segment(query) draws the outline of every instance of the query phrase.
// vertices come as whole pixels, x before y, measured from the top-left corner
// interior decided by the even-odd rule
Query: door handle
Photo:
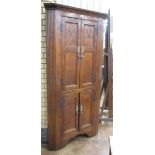
[[[81,58],[80,51],[80,46],[78,46],[78,58]]]
[[[82,45],[81,50],[81,55],[80,52],[80,46],[78,46],[78,56],[77,54],[78,58],[83,58],[84,56],[84,47]]]
[[[80,114],[82,114],[83,108],[81,103],[80,110]]]
[[[78,115],[79,112],[79,108],[77,104],[76,106],[76,112]]]
[[[81,58],[85,57],[84,56],[84,47],[82,45],[81,54]]]

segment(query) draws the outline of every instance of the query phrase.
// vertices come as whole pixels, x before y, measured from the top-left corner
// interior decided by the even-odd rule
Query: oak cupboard
[[[62,147],[72,138],[80,134],[85,134],[88,136],[93,136],[97,133],[98,127],[99,106],[100,90],[100,70],[102,54],[103,40],[103,20],[107,18],[107,14],[95,12],[87,10],[56,4],[49,3],[45,3],[45,5],[47,16],[47,83],[48,115],[48,141],[49,149],[56,150]]]

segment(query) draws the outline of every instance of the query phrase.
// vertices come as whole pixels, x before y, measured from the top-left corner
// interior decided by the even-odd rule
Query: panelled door
[[[96,79],[96,74],[95,70],[96,62],[96,58],[97,40],[97,30],[98,32],[97,26],[97,22],[85,20],[82,20],[81,40],[81,55],[82,55],[80,71],[80,88],[86,88],[94,86]]]
[[[62,105],[62,125],[62,136],[66,137],[71,136],[79,131],[83,132],[84,131],[89,130],[92,128],[94,121],[94,115],[95,97],[95,91],[93,90],[87,90],[80,93],[71,92],[64,95],[63,96],[61,102],[63,102]]]
[[[78,59],[78,55],[80,44],[80,34],[81,24],[81,20],[76,18],[62,17],[62,30],[63,28],[62,37],[62,81],[63,89],[66,90],[74,89],[79,88],[79,79],[80,63],[80,59]]]
[[[79,97],[78,93],[68,93],[70,94],[66,94],[62,96],[62,98],[61,102],[63,102],[62,105],[62,125],[61,123],[62,127],[62,136],[71,136],[77,133],[78,131],[78,123],[79,125],[78,118],[79,116],[78,115],[79,111],[78,113],[79,103]]]
[[[66,90],[81,88],[87,88],[92,87],[95,85],[96,79],[96,60],[97,40],[97,35],[98,31],[97,26],[97,22],[93,21],[83,20],[75,18],[62,17],[62,22],[63,26],[62,39],[62,81],[63,89]]]
[[[97,43],[97,36],[98,26],[96,21],[92,21],[79,19],[75,17],[62,17],[62,57],[61,63],[62,77],[62,88],[63,94],[62,119],[62,136],[66,137],[71,136],[79,131],[83,132],[91,129],[93,124],[94,118],[93,109],[95,105],[95,93],[96,71],[96,65]]]
[[[93,109],[95,103],[94,100],[95,100],[94,91],[90,90],[86,90],[88,91],[85,91],[81,93],[80,94],[80,114],[79,118],[80,116],[79,123],[79,130],[82,131],[88,130],[91,129],[94,119],[93,121],[94,116],[93,111],[94,111],[94,107]]]

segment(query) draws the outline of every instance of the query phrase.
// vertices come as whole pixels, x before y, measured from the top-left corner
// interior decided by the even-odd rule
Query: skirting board
[[[48,142],[48,128],[41,128],[41,144],[47,144]]]

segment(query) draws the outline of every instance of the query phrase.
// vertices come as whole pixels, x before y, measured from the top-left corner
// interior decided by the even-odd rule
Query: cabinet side
[[[97,34],[98,32],[97,43],[97,54],[96,61],[97,59],[96,64],[96,76],[97,74],[96,78],[95,93],[96,94],[95,97],[95,101],[94,116],[94,122],[97,122],[94,125],[94,132],[97,133],[99,122],[98,124],[99,114],[99,104],[100,100],[101,86],[101,70],[102,72],[101,68],[103,56],[103,20],[104,19],[100,18],[98,20],[98,29],[96,30],[98,30]]]
[[[56,94],[55,87],[55,82],[56,78],[55,73],[55,59],[54,42],[54,10],[46,10],[47,16],[47,97],[48,111],[47,109],[48,115],[48,142],[49,148],[53,147],[55,144],[55,138],[56,140],[55,133],[55,98]]]

